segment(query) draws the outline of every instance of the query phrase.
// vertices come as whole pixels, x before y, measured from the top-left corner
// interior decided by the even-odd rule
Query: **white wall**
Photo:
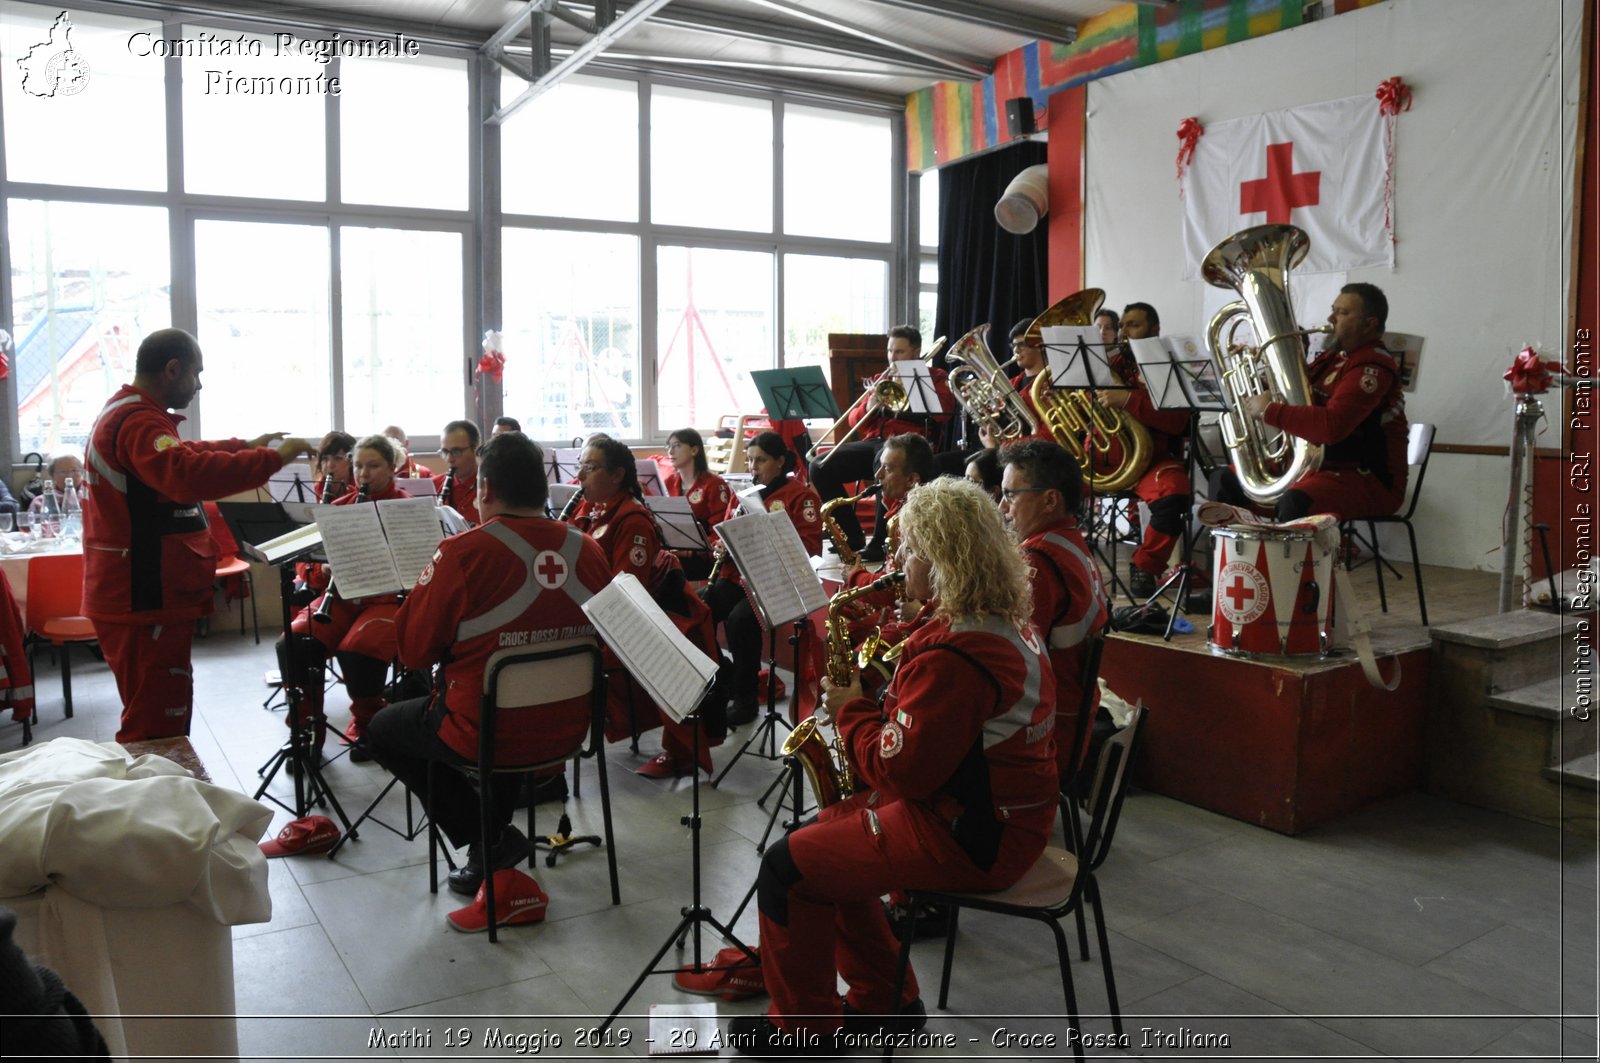
[[[1159,308],[1165,334],[1202,334],[1205,285],[1182,280],[1181,205],[1175,177],[1176,128],[1189,115],[1206,123],[1323,100],[1372,93],[1384,79],[1398,74],[1414,89],[1414,107],[1398,121],[1395,173],[1396,267],[1352,271],[1347,279],[1376,282],[1391,298],[1390,329],[1426,336],[1418,389],[1406,397],[1410,419],[1437,423],[1439,444],[1508,445],[1511,414],[1501,377],[1515,350],[1532,342],[1556,357],[1563,350],[1572,216],[1572,143],[1578,95],[1582,0],[1392,0],[1267,37],[1101,79],[1088,87],[1085,207],[1086,283],[1106,289],[1110,306],[1144,299]],[[1419,516],[1425,562],[1497,570],[1500,520],[1507,492],[1508,459],[1445,454],[1434,458]]]

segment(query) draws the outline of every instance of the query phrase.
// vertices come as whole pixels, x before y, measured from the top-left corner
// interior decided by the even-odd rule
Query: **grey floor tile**
[[[1136,1055],[1211,1054],[1260,1059],[1275,1057],[1357,1057],[1370,1053],[1366,1047],[1314,1021],[1290,1013],[1257,996],[1205,973],[1140,1000],[1124,1009],[1128,1051]]]
[[[367,1003],[320,925],[308,925],[235,941],[235,995],[240,1016],[238,1034],[242,1058],[318,1058],[336,1054],[368,1055],[364,1040],[370,1023]],[[392,1053],[381,1051],[370,1054],[388,1056]]]
[[[1564,1025],[1547,1019],[1539,1019],[1522,1024],[1505,1036],[1485,1046],[1473,1058],[1473,1063],[1481,1063],[1485,1058],[1504,1061],[1536,1059],[1568,1061],[1592,1061],[1598,1058],[1596,1040],[1592,1032],[1585,1033],[1570,1029]]]
[[[1426,965],[1425,969],[1494,997],[1532,1014],[1560,1014],[1578,1011],[1594,1002],[1596,989],[1593,942],[1568,942],[1512,927],[1501,927]],[[1586,951],[1586,962],[1563,964],[1563,946]]]

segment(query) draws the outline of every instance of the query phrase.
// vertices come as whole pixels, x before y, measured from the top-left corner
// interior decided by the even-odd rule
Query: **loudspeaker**
[[[1036,130],[1034,107],[1032,99],[1028,97],[1020,97],[1007,100],[1005,105],[1007,133],[1014,139],[1033,134]]]

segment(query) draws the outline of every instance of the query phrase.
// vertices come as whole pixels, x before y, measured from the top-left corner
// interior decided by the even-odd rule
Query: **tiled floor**
[[[1280,836],[1151,794],[1131,796],[1101,880],[1128,1039],[1126,1051],[1092,1051],[1091,1057],[1367,1059],[1596,1059],[1596,847],[1594,841],[1414,793],[1297,837]],[[552,897],[546,924],[506,930],[499,945],[449,930],[444,917],[458,899],[426,890],[426,846],[370,826],[335,856],[272,861],[273,920],[234,931],[241,1050],[251,1059],[374,1055],[407,1058],[510,1057],[518,1042],[482,1049],[486,1030],[507,1037],[558,1034],[562,1045],[521,1043],[546,1058],[646,1055],[644,1015],[653,1004],[704,1001],[675,991],[666,975],[648,979],[621,1022],[632,1043],[593,1051],[579,1047],[579,1032],[609,1012],[676,921],[691,892],[687,782],[656,783],[631,774],[639,758],[617,745],[609,753],[624,904],[607,905],[606,859],[589,849],[535,873]],[[955,1035],[957,1048],[919,1053],[930,1058],[1067,1056],[1054,951],[1042,927],[973,915],[963,921],[949,1012],[935,1014],[929,1030]],[[221,630],[196,644],[198,710],[192,740],[216,782],[253,791],[257,770],[285,735],[281,715],[261,709],[272,648]],[[777,769],[747,757],[717,790],[703,788],[705,901],[722,920],[730,917],[751,883],[766,814],[754,805]],[[43,668],[40,740],[64,735],[111,740],[118,712],[109,673],[80,654],[75,672],[76,718],[62,719],[57,672]],[[1113,1033],[1097,959],[1072,964],[1087,1034],[1105,1039]],[[347,809],[362,807],[387,780],[381,768],[337,760],[328,775]],[[431,1043],[412,1049],[369,1048],[370,1032],[378,1025],[391,1034],[431,1030]],[[571,804],[579,827],[598,826],[598,794],[590,764],[582,801]],[[937,946],[924,943],[914,951],[931,1003],[937,976]],[[1003,1045],[1000,1030],[1054,1034],[1054,1049]],[[383,806],[391,823],[403,821],[403,801],[393,792]],[[754,944],[755,916],[749,909],[735,929]],[[8,725],[0,740],[15,749],[21,730]],[[718,1003],[723,1016],[763,1006]]]

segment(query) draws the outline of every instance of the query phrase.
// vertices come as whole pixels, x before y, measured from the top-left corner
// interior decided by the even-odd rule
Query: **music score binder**
[[[715,530],[731,554],[765,628],[770,631],[827,606],[829,599],[811,565],[809,557],[793,523],[784,513],[757,510],[716,525]]]
[[[329,506],[318,512],[316,524],[340,593],[346,600],[409,591],[430,561],[444,535],[432,498],[383,499],[374,505]]]
[[[1130,340],[1129,346],[1154,404],[1161,409],[1194,409],[1206,411],[1222,411],[1228,409],[1223,388],[1209,354],[1193,336],[1156,336]]]
[[[620,574],[582,605],[582,610],[631,675],[675,722],[681,722],[694,712],[715,679],[718,665],[688,640],[632,574]]]

